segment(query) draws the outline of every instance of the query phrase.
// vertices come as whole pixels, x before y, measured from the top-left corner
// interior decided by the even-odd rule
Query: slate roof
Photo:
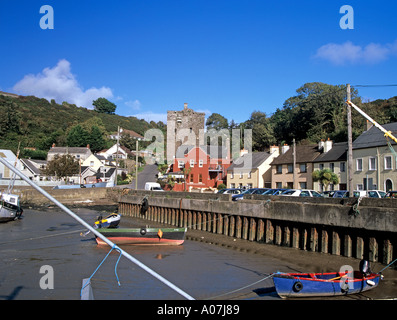
[[[200,147],[201,151],[202,150],[208,155],[209,155],[211,159],[224,159],[228,157],[228,155],[227,148],[222,146],[202,145]],[[176,154],[176,158],[180,159],[182,158],[194,148],[197,146],[181,145],[177,150]]]
[[[313,162],[325,162],[342,161],[346,161],[347,159],[347,155],[348,143],[346,142],[342,142],[340,143],[333,143],[332,149],[325,153],[320,154]]]
[[[303,163],[312,162],[321,154],[319,150],[318,149],[318,145],[316,144],[314,145],[297,145],[296,148],[296,163]],[[294,147],[290,146],[289,150],[283,154],[274,159],[271,165],[288,164],[294,163],[293,162],[293,148]]]
[[[249,168],[258,168],[270,155],[270,153],[266,152],[252,152],[254,153],[249,153],[245,154],[234,161],[232,165],[226,171],[230,171],[241,168],[244,169],[249,169],[245,166],[251,162],[252,160],[252,166]]]
[[[387,145],[387,140],[385,136],[384,138],[384,133],[374,126],[368,130],[362,133],[353,143],[353,149],[372,148],[372,147],[385,146]],[[383,128],[390,132],[395,136],[397,136],[397,122],[382,125]],[[397,144],[393,140],[389,139],[392,144]]]

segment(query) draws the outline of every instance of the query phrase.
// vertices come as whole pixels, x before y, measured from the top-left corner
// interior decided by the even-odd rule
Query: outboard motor
[[[365,275],[369,274],[370,273],[371,273],[369,262],[370,261],[365,260],[361,260],[359,266],[359,268],[360,272],[364,274]]]

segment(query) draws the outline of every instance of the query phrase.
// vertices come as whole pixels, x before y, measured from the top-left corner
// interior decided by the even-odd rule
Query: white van
[[[145,185],[145,190],[154,191],[164,191],[161,187],[159,183],[151,182],[146,182]]]

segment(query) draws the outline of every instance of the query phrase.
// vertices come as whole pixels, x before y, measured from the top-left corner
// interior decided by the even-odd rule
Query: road
[[[146,181],[147,182],[154,182],[158,181],[156,176],[158,172],[158,168],[157,165],[147,165],[149,164],[145,165],[144,170],[138,173],[138,189],[144,189]],[[130,188],[135,189],[135,179],[127,186]],[[122,187],[126,187],[125,185]]]

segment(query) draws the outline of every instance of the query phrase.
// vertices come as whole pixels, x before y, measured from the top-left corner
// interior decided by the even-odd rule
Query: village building
[[[203,145],[201,146],[183,146],[179,147],[174,162],[168,175],[176,180],[173,190],[178,191],[189,191],[209,189],[215,190],[221,184],[225,184],[226,182],[227,169],[231,163],[228,148],[220,146]]]
[[[314,171],[319,170],[328,169],[337,175],[339,180],[339,184],[335,185],[330,183],[327,190],[347,190],[347,149],[348,147],[347,142],[335,143],[329,139],[326,141],[321,141],[319,144],[319,148],[322,153],[313,161],[314,166],[313,169]],[[323,192],[323,185],[318,181],[313,183],[313,189],[320,192]]]
[[[295,167],[294,164],[294,147],[291,147],[285,144],[281,148],[281,154],[271,162],[272,170],[272,188],[308,189],[313,189],[313,180],[312,176],[314,161],[321,153],[317,144],[305,145],[299,145],[295,146]]]
[[[396,150],[397,146],[395,142],[386,138],[382,132],[377,127],[373,126],[359,136],[353,143],[353,172],[352,176],[353,182],[353,188],[356,190],[381,190],[386,191],[395,190],[397,187],[397,154]],[[391,132],[395,136],[397,136],[397,122],[382,125],[386,130]]]
[[[80,163],[87,159],[92,153],[88,144],[87,147],[57,147],[53,144],[47,155],[47,161],[50,161],[54,159],[55,155],[57,155],[61,156],[67,154],[68,154],[72,155],[75,159],[80,161]]]
[[[239,158],[235,160],[227,170],[227,188],[271,188],[271,182],[272,178],[271,171],[271,163],[279,154],[279,148],[275,146],[270,148],[270,152],[261,152],[245,153]]]

